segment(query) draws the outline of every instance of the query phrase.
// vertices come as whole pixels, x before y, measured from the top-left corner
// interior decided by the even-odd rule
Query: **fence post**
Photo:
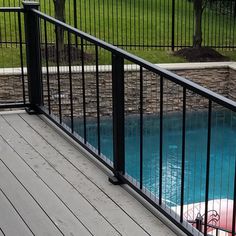
[[[39,3],[35,2],[23,1],[24,13],[25,29],[26,51],[27,63],[28,85],[28,90],[30,107],[26,109],[28,113],[33,114],[38,112],[37,107],[42,104],[42,92],[41,69],[40,46],[40,31],[39,20],[37,16],[32,12],[32,9],[39,9]]]
[[[125,169],[124,166],[125,165],[124,158],[124,59],[120,56],[116,54],[112,54],[112,90],[113,112],[113,154],[114,172],[114,176],[109,178],[110,182],[116,185],[122,183],[119,177],[124,174]]]

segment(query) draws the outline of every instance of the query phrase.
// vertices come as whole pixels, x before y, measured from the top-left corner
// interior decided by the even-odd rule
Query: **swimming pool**
[[[231,112],[224,110],[219,110],[212,113],[211,149],[210,162],[210,174],[209,199],[233,199],[233,194],[235,167],[236,145],[236,120],[234,116]],[[186,114],[186,147],[184,193],[184,204],[188,204],[205,201],[207,141],[207,112],[202,112],[192,112]],[[171,113],[173,114],[164,116],[163,125],[163,173],[162,178],[163,198],[169,206],[173,206],[180,205],[181,174],[182,158],[182,113]],[[158,198],[159,190],[159,133],[160,121],[158,115],[145,115],[143,122],[143,184],[147,191]],[[132,181],[138,183],[140,179],[140,121],[139,116],[132,115],[125,117],[125,170],[126,174],[132,177]],[[100,128],[101,146],[101,151],[108,159],[113,160],[112,122],[111,118],[101,118]],[[97,149],[97,124],[95,119],[87,120],[86,132],[87,130],[87,141]],[[83,137],[83,122],[79,119],[75,121],[75,131]]]

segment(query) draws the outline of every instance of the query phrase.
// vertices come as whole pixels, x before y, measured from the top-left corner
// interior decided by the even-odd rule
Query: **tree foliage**
[[[216,7],[220,5],[221,7],[222,5],[225,10],[226,6],[227,6],[231,13],[233,13],[235,17],[236,15],[236,5],[235,0],[192,0],[193,2],[194,9],[195,23],[195,30],[193,38],[193,47],[199,48],[202,44],[202,15],[205,8],[210,5],[211,6],[214,4]],[[234,4],[231,3],[234,2]]]

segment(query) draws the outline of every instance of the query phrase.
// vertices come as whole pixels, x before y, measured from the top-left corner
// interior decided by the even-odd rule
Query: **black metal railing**
[[[149,47],[154,48],[178,49],[179,48],[193,46],[194,23],[193,1],[185,0],[137,0],[122,1],[114,0],[110,1],[106,0],[91,0],[87,1],[81,0],[67,0],[65,4],[66,14],[66,22],[71,25],[114,45],[128,49],[141,49]],[[230,1],[210,1],[203,13],[203,45],[215,48],[235,49],[235,21],[236,5],[234,0]],[[54,4],[52,0],[40,0],[41,10],[51,16],[54,16]],[[8,6],[12,5],[20,6],[21,0],[11,1],[3,0],[0,6]],[[53,34],[53,29],[49,34]]]
[[[208,223],[212,221],[212,216],[207,213],[211,211],[217,211],[221,218],[215,228],[228,230],[231,234],[235,236],[236,196],[236,164],[235,155],[236,103],[173,73],[163,69],[55,19],[37,10],[38,5],[25,2],[24,6],[29,93],[29,112],[40,112],[46,116],[114,173],[114,177],[109,180],[115,184],[127,184],[188,235],[194,235],[200,232],[188,222],[195,221],[198,213],[204,216],[202,231],[206,235],[212,230]],[[48,34],[50,27],[54,29],[53,41],[48,41]]]

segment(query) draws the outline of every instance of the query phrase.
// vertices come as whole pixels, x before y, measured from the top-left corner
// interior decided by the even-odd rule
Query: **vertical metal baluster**
[[[113,1],[115,0],[111,0],[111,13],[112,17],[111,22],[112,20],[111,26],[112,36],[112,40],[109,42],[112,43],[114,46],[115,42],[114,37],[115,39],[114,32],[114,17],[115,19],[114,14],[114,5],[113,7],[114,3]]]
[[[86,102],[85,98],[86,100],[85,91],[85,80],[84,63],[84,43],[82,38],[81,41],[81,58],[82,74],[82,85],[83,101],[83,113],[84,129],[84,142],[86,145],[87,140],[86,123]]]
[[[162,148],[163,142],[163,76],[161,76],[160,79],[160,142],[159,146],[160,145],[159,149],[160,153],[159,154],[160,158],[159,165],[159,205],[163,204],[162,203],[162,175],[163,169],[162,171],[163,161],[163,146]]]
[[[212,24],[210,28],[210,10],[207,14],[207,18],[206,16],[207,22],[208,31],[207,34],[207,41],[206,39],[207,43],[207,46],[212,46],[212,43],[210,41],[210,36],[214,34],[211,32],[211,31],[213,27],[213,26]],[[205,31],[206,33],[206,28]]]
[[[185,178],[184,180],[185,170],[185,153],[186,135],[186,89],[184,86],[183,91],[183,109],[182,132],[182,163],[181,184],[181,206],[180,221],[182,224],[183,220],[183,215],[184,197],[184,184]]]
[[[74,27],[77,28],[77,3],[76,2],[78,1],[74,0],[73,1],[73,6],[74,10],[73,8],[74,12]],[[76,49],[78,46],[78,40],[76,36],[75,37],[75,41]]]
[[[171,17],[168,17],[167,20],[167,26],[168,24],[167,31],[167,38],[168,38],[167,42],[164,46],[166,47],[163,47],[169,49],[170,46],[169,43],[170,40],[169,39],[171,35],[170,34],[170,25],[173,23],[170,23],[170,21]],[[170,10],[170,1],[168,0],[167,3],[167,15],[169,16],[171,12],[170,12],[169,8]]]
[[[171,46],[173,52],[175,48],[175,0],[172,0],[172,44]]]
[[[107,31],[107,38],[106,40],[110,43],[111,43],[110,34],[111,32],[112,34],[112,28],[111,30],[112,26],[110,25],[110,21],[111,23],[112,19],[110,19],[110,12],[111,10],[109,8],[109,1],[107,1],[107,10],[106,8],[107,12],[107,20],[104,22],[107,22],[107,29],[105,26],[105,30]],[[108,28],[110,30],[107,30]],[[106,23],[105,24],[106,26]]]
[[[144,68],[140,67],[140,189],[143,189],[143,69]]]
[[[226,36],[227,34],[227,27],[225,25],[225,15],[223,12],[223,18],[222,16],[223,20],[222,18],[223,31],[222,29],[223,32],[221,34],[222,38],[222,42],[221,43],[223,49],[224,45],[224,37],[228,37]],[[221,7],[224,8],[224,7],[225,6]],[[222,10],[221,11],[222,13]]]
[[[234,182],[234,195],[233,210],[232,225],[232,236],[236,235],[235,234],[235,230],[236,222],[235,223],[236,219],[236,159],[235,161],[235,167]]]
[[[17,18],[16,14],[19,15],[17,14],[19,13],[14,13],[14,19],[15,33],[15,37],[16,47],[18,47],[18,40],[17,27]],[[14,5],[15,7],[15,2]],[[19,24],[19,21],[18,22]]]
[[[84,26],[84,31],[87,32],[87,15],[86,4],[86,0],[84,0],[84,24],[85,28]]]
[[[3,40],[4,42],[2,33],[3,32],[2,27],[1,21],[0,23],[0,40],[1,38],[0,43],[0,48],[2,48],[3,44]],[[4,13],[0,12],[0,16],[2,19],[2,14]],[[4,23],[4,22],[3,21],[3,23]],[[4,28],[5,28],[5,27],[4,26]]]
[[[69,31],[67,32],[68,34],[68,57],[69,71],[69,75],[70,91],[70,101],[71,117],[71,131],[73,134],[74,130],[74,123],[73,106],[73,95],[72,82],[72,78],[71,61],[71,36]]]
[[[99,75],[98,58],[98,47],[97,45],[95,49],[96,57],[96,88],[97,104],[97,135],[98,141],[97,139],[98,147],[98,155],[102,154],[101,153],[100,135],[100,105],[99,94],[100,96],[99,87]]]
[[[159,2],[155,1],[155,5],[154,10],[155,11],[154,18],[154,24],[155,22],[154,27],[155,30],[154,31],[155,38],[154,43],[156,47],[158,47],[157,38],[157,30],[158,28],[156,22],[157,24],[158,14],[158,8],[157,7],[158,3]]]
[[[101,40],[101,12],[100,5],[101,7],[100,0],[98,0],[98,36]]]
[[[160,19],[159,26],[159,45],[161,45],[161,43],[162,39],[161,41],[162,29],[161,21]],[[160,0],[159,3],[159,16],[160,18],[159,19],[163,18],[162,17],[162,9],[161,11],[162,0]]]
[[[136,28],[136,23],[135,25],[136,21],[136,13],[135,15],[136,11],[136,7],[135,2],[137,1],[134,0],[133,8],[134,8],[133,12],[134,16],[133,15],[134,22],[133,23],[134,25],[133,26],[134,30],[133,35],[134,42],[133,43],[135,50],[137,47],[136,37],[137,33]]]
[[[105,24],[106,26],[105,21],[106,23],[105,18],[105,5],[104,1],[106,0],[102,0],[102,6],[103,20],[103,31],[104,33],[103,40],[106,40],[106,27]]]
[[[42,85],[41,87],[42,101],[42,106],[44,106],[44,90],[43,81],[43,77],[42,62],[42,58],[41,47],[41,43],[39,45],[39,55],[41,63],[41,74],[40,72],[41,79],[40,77]],[[40,29],[40,42],[44,42],[43,41],[42,38],[42,34]],[[42,24],[41,26],[41,20],[39,17],[39,27],[41,30],[42,26],[41,28]]]
[[[19,32],[20,48],[20,57],[21,71],[22,81],[23,97],[23,101],[24,105],[26,103],[25,94],[25,88],[24,73],[24,68],[23,55],[23,51],[22,44],[23,46],[22,38],[22,34],[21,19],[20,12],[18,12],[18,16]]]
[[[94,13],[93,18],[94,31],[93,34],[96,38],[97,36],[97,27],[96,29],[97,25],[97,21],[99,25],[99,20],[100,22],[99,17],[99,15],[97,20],[96,16],[96,12],[97,12],[96,6],[96,2],[97,1],[93,2],[93,13],[94,11],[93,15]]]
[[[7,48],[7,33],[6,20],[6,12],[3,12],[3,18],[4,24],[2,25],[5,25],[4,30],[4,40],[2,41],[5,41],[5,45]],[[5,4],[2,5],[5,6]]]
[[[189,27],[193,27],[194,30],[194,28],[193,21],[190,13],[188,17],[189,26],[187,27],[191,28]],[[193,38],[190,29],[189,31],[188,38],[191,45],[193,44],[193,42],[192,38]],[[189,4],[188,4],[188,9],[189,13],[191,9],[191,5]],[[188,45],[189,47],[189,44]]]
[[[165,13],[166,5],[166,0],[164,0],[163,3],[164,10],[163,11],[163,16],[162,16],[164,20],[163,22],[164,26],[163,31],[163,40],[165,46],[166,40],[166,36],[165,38],[166,30],[166,20],[165,22],[166,16],[166,11]]]
[[[138,18],[138,31],[137,29],[138,33],[138,45],[140,49],[141,43],[141,1],[138,1],[138,12],[137,10]]]
[[[82,16],[82,0],[79,0],[79,15]],[[83,27],[82,22],[82,18],[84,17],[79,17],[79,27],[81,30],[85,30],[81,27]]]
[[[150,42],[148,42],[148,46],[153,46],[153,40],[152,42],[153,38],[153,29],[152,31],[153,23],[153,18],[152,20],[153,16],[153,13],[152,15],[153,10],[152,1],[150,1],[150,25],[149,23],[150,31]]]
[[[148,30],[149,26],[149,16],[148,18],[149,14],[149,7],[148,2],[150,1],[146,1],[147,8],[146,6],[147,13],[146,11],[147,15],[146,20],[147,20],[146,29],[146,36],[145,34],[146,42],[146,46],[148,46],[149,38],[149,34]]]
[[[145,20],[144,19],[145,11],[144,7],[145,7],[144,1],[146,0],[143,0],[142,5],[142,43],[143,45],[142,45],[144,49],[144,46],[145,40],[144,42],[145,36],[145,32],[144,34],[145,26]]]
[[[12,27],[13,29],[12,22],[11,14],[12,13],[8,12],[9,24],[8,28],[9,26],[8,30],[9,28],[9,35],[8,36],[10,36],[10,41],[9,42],[12,48],[13,40],[13,31]],[[7,38],[7,36],[5,37]]]
[[[228,34],[229,38],[232,38],[232,33],[231,35],[232,31],[233,27],[232,28],[233,24],[232,26],[233,18],[233,12],[232,11],[233,7],[232,3],[233,4],[232,0],[230,5],[231,11],[231,13],[229,17],[230,17],[229,33],[229,36]],[[230,40],[228,43],[228,48],[232,47],[231,46]]]
[[[60,123],[62,123],[62,119],[61,104],[61,91],[60,76],[60,69],[59,58],[60,54],[59,56],[58,40],[58,26],[55,27],[56,39],[56,57],[57,73],[58,91],[59,111],[59,117]]]
[[[211,118],[212,110],[212,102],[213,101],[209,100],[208,111],[208,121],[207,146],[207,155],[206,172],[206,178],[205,195],[205,211],[204,228],[204,235],[207,236],[207,231],[208,215],[207,217],[208,212],[208,208],[209,192],[209,186],[210,168],[210,161],[211,143],[211,130],[212,116]]]
[[[123,1],[120,1],[120,33],[118,34],[122,34],[123,30],[124,30],[123,25],[123,17],[124,19],[123,14],[123,3],[122,5]],[[124,37],[121,37],[121,44],[123,48],[124,46]]]
[[[117,33],[116,38],[116,45],[119,45],[120,44],[119,39],[119,26],[118,28],[119,24],[119,15],[118,11],[119,13],[118,8],[119,10],[118,5],[118,0],[116,0],[116,19],[117,17],[116,24],[116,35]]]
[[[45,42],[45,52],[46,68],[46,72],[47,84],[47,88],[48,104],[49,114],[51,114],[51,103],[50,98],[51,100],[50,95],[50,87],[49,74],[49,70],[48,55],[48,45],[47,30],[47,24],[45,19],[44,22],[44,26]]]
[[[92,25],[91,16],[92,18],[91,9],[91,1],[90,0],[86,0],[88,1],[88,5],[89,13],[88,12],[89,16],[89,32],[90,34],[94,34],[94,32],[92,32]],[[96,27],[96,25],[93,26]],[[94,15],[93,17],[95,17]]]

